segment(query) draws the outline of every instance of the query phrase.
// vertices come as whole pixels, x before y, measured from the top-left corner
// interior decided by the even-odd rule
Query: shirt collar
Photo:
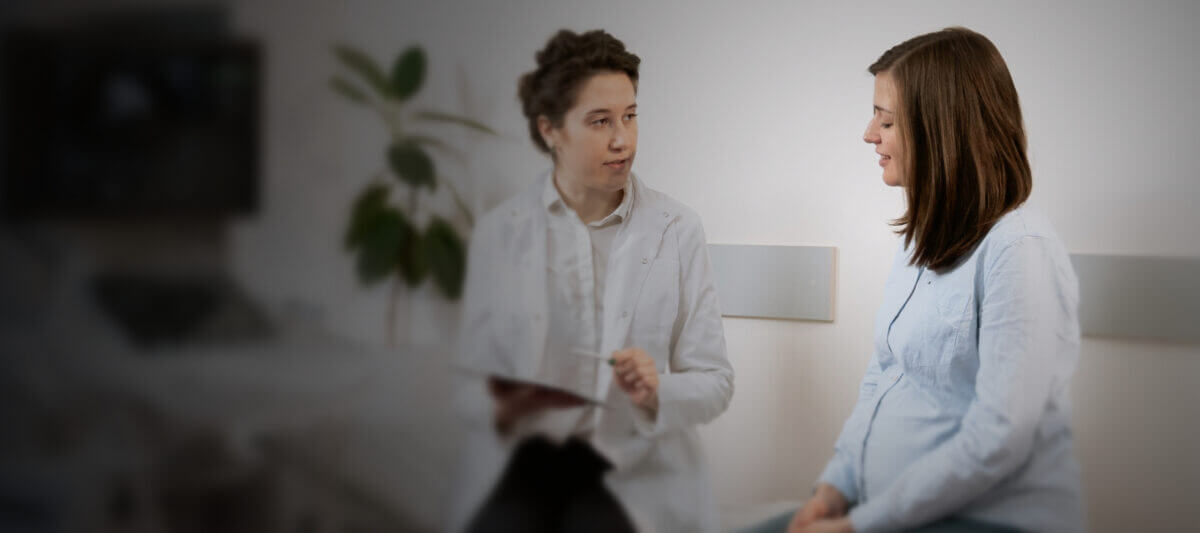
[[[632,174],[623,187],[623,198],[614,211],[600,220],[592,222],[588,226],[601,227],[616,222],[620,222],[626,219],[631,208],[633,197],[633,178]],[[552,172],[545,181],[545,185],[542,196],[543,206],[552,213],[559,209],[567,209],[567,205],[554,184]]]

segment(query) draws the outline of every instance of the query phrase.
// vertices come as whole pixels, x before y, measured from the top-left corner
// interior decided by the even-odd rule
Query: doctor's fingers
[[[636,369],[621,373],[617,373],[617,379],[622,389],[628,392],[632,392],[638,390],[638,388],[644,385],[644,379]]]
[[[632,385],[643,383],[655,387],[657,386],[658,378],[656,367],[651,363],[647,365],[639,365],[624,371],[617,372],[617,376],[622,383]]]
[[[630,347],[612,352],[612,358],[619,364],[625,363],[631,361],[637,361],[642,359],[649,358],[648,354],[643,349],[636,347]]]
[[[630,376],[642,375],[655,370],[654,360],[649,359],[642,361],[631,361],[613,368],[616,374],[626,379]]]

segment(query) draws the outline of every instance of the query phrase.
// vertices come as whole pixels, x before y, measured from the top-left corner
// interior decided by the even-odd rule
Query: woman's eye
[[[626,115],[626,120],[632,120],[637,117],[637,114],[635,113],[631,113]]]
[[[891,127],[894,124],[889,123],[888,123],[881,124],[881,126],[886,129]]]
[[[608,119],[606,118],[600,118],[602,119],[593,120],[592,125],[596,126],[600,126],[607,125],[608,123]]]

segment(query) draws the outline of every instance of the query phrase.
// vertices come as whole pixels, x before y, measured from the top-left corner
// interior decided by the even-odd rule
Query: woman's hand
[[[789,528],[789,533],[853,533],[853,527],[848,517],[833,519],[824,519],[813,522],[805,526]]]
[[[848,507],[848,503],[840,491],[830,484],[819,483],[813,495],[794,516],[789,526],[789,532],[808,531],[805,527],[818,521],[835,519],[844,517]],[[845,525],[850,526],[847,519]]]
[[[495,402],[494,418],[496,430],[501,434],[507,434],[518,419],[544,409],[574,407],[587,404],[583,399],[563,392],[533,385],[518,383],[493,377],[488,380],[489,391]]]
[[[613,352],[613,363],[614,380],[635,404],[653,412],[657,410],[658,404],[657,390],[659,383],[659,377],[655,362],[645,351],[639,348],[627,348]]]

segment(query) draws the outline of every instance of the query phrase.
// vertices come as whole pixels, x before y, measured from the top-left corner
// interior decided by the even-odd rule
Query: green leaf
[[[384,184],[376,183],[365,188],[355,200],[351,212],[350,223],[346,233],[344,245],[349,251],[361,245],[370,226],[373,217],[386,207],[386,203],[390,192],[390,187]]]
[[[388,152],[388,160],[392,169],[401,180],[413,187],[427,186],[432,190],[436,190],[433,161],[421,147],[412,141],[405,141],[391,145]]]
[[[372,58],[357,48],[346,45],[336,45],[333,52],[342,63],[360,76],[382,97],[387,97],[390,92],[389,84],[382,70]]]
[[[426,67],[426,59],[423,49],[414,46],[407,49],[397,58],[392,70],[391,83],[392,91],[395,97],[402,101],[407,100],[419,90],[424,80]]]
[[[366,285],[371,285],[386,278],[395,272],[401,255],[401,251],[411,246],[416,231],[400,211],[390,208],[382,208],[371,216],[367,223],[358,257],[358,275],[361,282]]]
[[[428,262],[435,283],[444,295],[451,299],[457,299],[461,296],[466,267],[466,254],[465,245],[451,224],[439,217],[434,217],[426,231],[423,241],[425,257]]]
[[[415,113],[414,117],[420,120],[432,122],[441,122],[458,124],[475,130],[494,135],[497,133],[494,130],[487,126],[471,119],[437,111],[431,111],[428,110]]]
[[[354,102],[362,104],[368,104],[370,100],[363,90],[339,76],[333,76],[330,80],[330,85],[333,90],[344,97]]]

